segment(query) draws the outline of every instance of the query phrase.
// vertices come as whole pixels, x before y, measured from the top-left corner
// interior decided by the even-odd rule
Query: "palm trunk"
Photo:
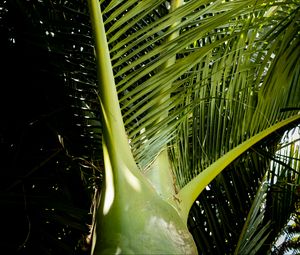
[[[197,254],[196,249],[193,239],[186,226],[175,209],[162,198],[158,194],[145,177],[141,174],[136,165],[130,149],[124,127],[113,76],[105,31],[100,8],[98,0],[89,0],[89,5],[92,24],[94,30],[96,54],[98,68],[99,96],[102,111],[103,121],[103,147],[105,170],[105,181],[96,215],[94,232],[92,242],[92,254],[190,254]]]

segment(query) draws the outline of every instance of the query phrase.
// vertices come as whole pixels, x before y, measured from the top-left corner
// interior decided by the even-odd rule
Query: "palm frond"
[[[190,82],[195,79],[188,75],[190,69],[196,67],[195,73],[202,65],[203,59],[207,57],[208,69],[211,62],[215,62],[222,54],[216,56],[211,52],[221,45],[225,46],[227,41],[232,40],[250,28],[242,26],[242,22],[235,17],[243,15],[249,17],[255,8],[261,8],[260,2],[255,7],[255,1],[224,2],[220,1],[208,2],[190,1],[170,13],[166,11],[158,11],[163,17],[156,17],[156,9],[165,9],[165,3],[150,4],[149,0],[144,2],[131,2],[133,9],[143,10],[133,17],[125,6],[107,11],[111,17],[119,17],[114,25],[107,16],[107,25],[111,24],[107,32],[109,41],[113,38],[113,46],[111,46],[111,56],[124,119],[130,140],[136,141],[130,145],[143,153],[136,154],[137,163],[141,162],[141,169],[146,167],[159,151],[159,146],[155,154],[147,153],[148,141],[152,140],[169,142],[169,138],[159,134],[154,129],[160,126],[153,127],[148,123],[153,123],[162,115],[175,109],[180,105],[185,106],[185,102],[175,101],[179,91],[190,89],[196,91],[202,84]],[[174,95],[163,105],[159,105],[162,96],[162,87],[171,82],[175,82],[165,94]],[[177,54],[177,59],[175,63],[167,68],[160,68],[164,63]],[[173,40],[165,40],[173,31],[180,31],[179,35]],[[141,23],[145,25],[136,26],[133,30],[130,22]],[[156,114],[151,114],[154,105],[160,107]],[[140,159],[141,155],[148,155],[147,159]],[[170,26],[176,21],[180,21],[177,26]],[[191,42],[195,42],[196,47],[190,47]],[[172,130],[175,130],[177,122],[175,121]],[[108,7],[104,7],[103,11],[105,14]],[[169,122],[167,118],[161,125]],[[116,26],[123,28],[115,31]],[[146,22],[149,18],[153,22]],[[169,119],[174,121],[174,116]],[[114,33],[118,34],[114,38]],[[191,91],[189,95],[193,97]]]
[[[297,149],[292,145],[289,148],[285,147],[287,156],[295,156],[289,158],[287,157],[285,162],[281,161],[271,161],[268,155],[273,155],[277,149],[278,140],[282,135],[279,134],[270,140],[256,146],[230,165],[228,168],[215,178],[199,196],[191,209],[188,222],[190,230],[194,237],[198,247],[199,252],[218,254],[230,254],[234,253],[238,254],[242,253],[249,254],[265,253],[269,252],[279,232],[283,229],[295,207],[299,177]],[[273,175],[277,176],[274,178],[269,178]]]
[[[263,206],[265,202],[265,198],[268,187],[268,185],[263,181],[262,185],[258,191],[248,215],[245,225],[235,252],[235,254],[243,253],[252,254],[257,254],[261,247],[265,242],[269,235],[269,229],[272,221],[265,222],[264,226],[259,227],[264,220],[264,212],[261,206]]]
[[[295,210],[295,202],[297,201],[296,192],[295,192],[299,184],[299,162],[298,147],[295,151],[295,147],[292,145],[283,152],[287,154],[287,158],[283,161],[273,161],[269,172],[268,173],[269,176],[263,184],[268,188],[265,193],[265,201],[261,203],[261,207],[256,204],[258,203],[253,203],[253,207],[259,208],[264,219],[258,221],[258,225],[255,227],[250,223],[246,223],[248,233],[241,237],[240,242],[245,242],[244,247],[248,252],[252,250],[251,238],[247,237],[247,234],[264,230],[268,233],[264,235],[265,243],[261,246],[256,246],[259,252],[265,253],[270,251],[270,243],[273,243],[277,235],[287,223],[290,217],[291,212]],[[236,252],[242,252],[242,246]],[[290,171],[292,167],[294,171]],[[290,156],[295,157],[296,158],[291,158]]]
[[[256,189],[262,181],[265,174],[265,170],[269,165],[268,161],[264,161],[257,152],[253,151],[246,153],[232,164],[221,174],[217,176],[201,194],[196,201],[191,209],[188,222],[190,230],[196,239],[199,251],[218,254],[230,253],[234,253],[234,248],[240,236],[246,218],[256,195]]]
[[[109,4],[103,0],[102,4],[113,68],[125,125],[136,160],[142,170],[150,164],[159,152],[174,136],[174,131],[185,115],[200,107],[203,115],[200,140],[205,141],[205,146],[213,146],[222,150],[217,153],[213,147],[205,149],[206,155],[214,155],[215,159],[209,159],[208,165],[225,152],[223,146],[232,148],[250,136],[271,125],[273,120],[278,120],[293,113],[279,117],[272,114],[276,109],[287,107],[287,103],[294,105],[293,100],[287,99],[287,95],[294,95],[297,102],[297,94],[291,92],[296,90],[297,72],[289,69],[296,65],[297,54],[280,56],[286,47],[291,52],[297,53],[297,6],[294,2],[266,4],[262,1],[210,2],[189,1],[170,13],[166,2],[134,1],[124,4],[117,1]],[[276,73],[283,72],[279,64],[289,56],[290,67],[284,68],[286,73],[281,78],[291,82],[290,91],[285,91],[285,96],[279,91],[279,84],[268,80],[266,70],[274,69]],[[267,92],[269,98],[273,98],[270,91],[277,96],[282,94],[282,99],[276,100],[277,104],[272,107],[264,96]],[[270,10],[280,13],[276,21],[263,14]],[[166,61],[177,55],[176,62],[167,68],[160,68]],[[169,136],[156,131],[167,127],[169,128]],[[237,119],[243,119],[243,124],[239,126],[231,126]],[[166,38],[176,31],[180,32],[172,41]],[[209,124],[214,128],[207,134],[204,127]],[[168,95],[172,96],[161,104],[161,99]],[[219,133],[218,139],[211,140],[215,133]],[[168,113],[164,121],[156,122]],[[232,128],[225,132],[226,124]],[[162,89],[171,83],[166,92]],[[154,151],[152,144],[159,144]],[[234,113],[229,109],[238,109]],[[171,25],[180,20],[176,26]],[[261,87],[269,88],[268,92]],[[273,58],[281,58],[274,62]],[[211,81],[209,77],[215,77]],[[185,94],[186,98],[181,97]]]
[[[189,118],[185,118],[186,123],[182,129],[189,127],[188,133],[180,134],[179,142],[186,137],[191,137],[192,145],[180,152],[180,144],[176,145],[174,155],[184,155],[185,150],[198,155],[192,159],[194,172],[193,176],[200,172],[228,151],[260,131],[293,114],[293,111],[284,116],[279,110],[289,104],[298,104],[299,95],[296,91],[298,82],[298,68],[293,68],[300,65],[295,62],[297,53],[297,29],[293,23],[286,21],[289,25],[286,34],[280,35],[274,46],[270,44],[266,47],[256,37],[256,30],[245,32],[236,39],[228,42],[223,52],[218,53],[225,56],[216,61],[209,59],[204,63],[203,73],[196,74],[195,80],[201,81],[200,90],[186,99],[188,103],[198,98],[205,98],[193,111]],[[281,45],[287,52],[283,55],[274,51],[280,41],[284,40],[288,36],[287,45]],[[258,48],[262,47],[260,53],[256,52],[252,56],[253,47]],[[186,177],[181,184],[178,179],[180,187],[191,178]],[[212,77],[212,81],[202,78],[206,71],[206,77]],[[283,61],[287,63],[294,63],[290,66],[282,66]],[[183,171],[182,175],[187,172],[181,168],[174,166],[179,171]],[[278,58],[269,68],[272,58]],[[268,77],[275,73],[274,77],[270,82]],[[291,17],[296,23],[296,17]],[[288,55],[292,59],[285,59]],[[230,50],[229,55],[225,54]]]

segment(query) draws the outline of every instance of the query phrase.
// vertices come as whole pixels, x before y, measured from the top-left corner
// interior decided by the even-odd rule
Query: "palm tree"
[[[273,155],[282,144],[281,138],[285,131],[294,127],[299,121],[299,5],[299,1],[276,1],[272,2],[260,0],[234,1],[183,1],[179,0],[165,1],[102,1],[92,0],[75,3],[47,0],[29,4],[14,0],[10,4],[29,20],[33,33],[24,33],[22,37],[44,49],[53,63],[55,72],[61,76],[60,80],[72,88],[76,114],[85,117],[79,121],[84,128],[84,143],[96,142],[96,147],[101,141],[103,157],[96,154],[93,146],[91,151],[76,151],[76,147],[65,143],[69,136],[61,130],[56,131],[65,150],[83,163],[85,154],[91,153],[89,158],[103,163],[104,178],[101,196],[96,196],[92,232],[92,254],[118,253],[141,254],[151,253],[162,254],[195,254],[197,249],[200,254],[251,254],[267,252],[294,209],[297,188],[299,184],[299,156],[298,152],[286,161]],[[101,112],[101,124],[99,123],[98,106]],[[296,147],[291,142],[288,148]]]

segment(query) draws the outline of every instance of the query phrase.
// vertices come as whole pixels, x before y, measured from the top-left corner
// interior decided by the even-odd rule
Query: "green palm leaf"
[[[120,111],[117,105],[113,106],[113,110],[108,110],[107,94],[101,97],[105,116],[109,111],[115,114],[114,120],[105,119],[109,134],[107,139],[113,144],[111,135],[125,132],[121,128],[115,132],[115,126],[121,126],[120,110],[123,111],[123,116],[130,141],[130,147],[140,168],[148,170],[147,176],[159,166],[160,175],[168,171],[169,166],[154,163],[169,160],[161,153],[169,143],[173,156],[173,165],[179,186],[179,206],[174,198],[175,192],[169,196],[169,202],[179,207],[183,221],[187,218],[188,210],[198,195],[210,181],[235,159],[262,139],[283,127],[299,119],[298,113],[288,112],[284,114],[280,110],[289,104],[298,105],[298,96],[291,95],[291,91],[295,91],[298,83],[298,70],[293,67],[298,65],[298,41],[297,37],[298,31],[295,7],[292,3],[284,7],[272,5],[272,12],[283,11],[287,15],[275,25],[269,23],[270,7],[260,2],[235,2],[236,8],[232,10],[232,2],[223,3],[224,12],[217,12],[219,1],[213,2],[209,8],[200,9],[199,2],[191,1],[180,5],[164,18],[160,19],[161,33],[152,34],[155,24],[147,25],[129,32],[127,25],[130,20],[136,18],[136,25],[140,20],[140,16],[132,16],[131,10],[127,12],[129,7],[120,6],[110,10],[112,17],[116,11],[121,17],[117,23],[122,28],[118,34],[121,39],[117,42],[113,34],[114,24],[107,31],[107,43],[105,36],[97,42],[99,46],[106,43],[112,55],[105,54],[107,60],[111,56],[112,71],[118,68],[116,72],[104,78],[106,74],[102,68],[100,88],[104,90],[116,88],[119,95]],[[180,20],[189,20],[172,26],[167,22],[170,15]],[[257,248],[267,239],[266,226],[257,237],[262,240]],[[188,8],[194,9],[199,16],[189,17],[183,15]],[[144,3],[147,15],[157,6]],[[191,157],[187,154],[190,150],[193,156],[203,152],[201,157]],[[122,30],[127,33],[127,38],[121,36]],[[139,2],[132,5],[139,10]],[[106,66],[101,58],[99,66]],[[115,45],[110,46],[110,35]],[[155,186],[162,193],[164,188]],[[283,60],[290,65],[282,66]],[[151,182],[155,182],[155,177],[150,177]],[[95,15],[94,22],[97,30],[96,19]],[[112,130],[110,123],[115,123]],[[190,137],[194,144],[189,143]],[[97,56],[103,56],[100,51]],[[169,182],[163,182],[161,187]],[[121,136],[126,139],[126,134]]]

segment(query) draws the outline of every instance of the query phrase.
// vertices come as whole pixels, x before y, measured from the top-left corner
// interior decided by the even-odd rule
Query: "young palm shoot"
[[[105,170],[105,182],[96,216],[95,228],[93,235],[93,241],[92,254],[181,254],[196,254],[196,248],[191,235],[188,231],[186,225],[182,220],[175,209],[163,199],[158,194],[144,176],[140,173],[132,155],[129,145],[123,122],[114,80],[106,36],[99,3],[99,0],[89,0],[89,5],[92,24],[94,31],[96,55],[98,68],[99,96],[103,119],[103,147]]]
[[[165,146],[158,155],[154,161],[146,172],[147,177],[153,185],[158,193],[165,199],[176,199],[176,189],[175,185],[174,178],[171,167],[168,154],[167,146]],[[159,93],[162,95],[162,99],[158,103],[153,106],[153,110],[163,104],[167,102],[170,97],[170,93],[167,92],[171,90],[172,82],[168,82],[170,83],[165,84]],[[184,0],[172,0],[170,4],[170,12],[175,10],[184,4]],[[161,67],[161,69],[165,69],[173,65],[176,61],[176,55],[167,60]],[[165,120],[168,116],[169,112],[166,110],[160,114],[158,118],[153,124],[158,123]],[[179,36],[179,32],[180,31],[176,30],[166,38],[166,43],[171,41]],[[179,20],[170,27],[170,29],[175,28],[179,24]],[[175,202],[174,205],[177,207]],[[176,202],[176,200],[173,201]]]

